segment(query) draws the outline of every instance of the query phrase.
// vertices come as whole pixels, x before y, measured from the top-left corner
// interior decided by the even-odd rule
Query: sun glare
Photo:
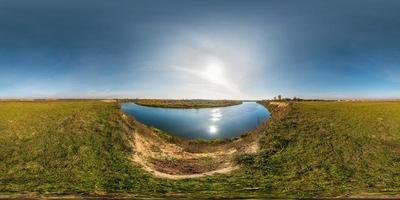
[[[214,122],[219,121],[222,117],[222,115],[220,109],[212,109],[211,111],[210,118],[211,116],[210,120]]]
[[[216,63],[215,63],[208,65],[205,70],[204,74],[206,78],[210,81],[215,83],[219,83],[221,81],[223,73],[221,72],[223,71],[221,65]]]
[[[218,133],[218,127],[216,125],[212,125],[210,126],[209,127],[209,133],[214,134]]]

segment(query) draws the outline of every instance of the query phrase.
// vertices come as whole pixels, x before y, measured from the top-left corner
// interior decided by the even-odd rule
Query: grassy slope
[[[263,179],[272,181],[271,186],[285,192],[302,194],[335,195],[350,192],[381,192],[390,191],[399,192],[400,180],[400,103],[382,102],[364,102],[346,103],[333,102],[325,103],[320,102],[316,103],[298,103],[292,106],[289,114],[282,119],[280,123],[273,125],[263,139],[263,149],[258,157],[250,159],[248,163],[261,173]]]
[[[281,196],[335,196],[348,193],[371,192],[399,192],[400,182],[400,103],[359,103],[336,103],[332,102],[298,103],[291,106],[281,120],[272,120],[269,126],[259,131],[262,136],[260,153],[255,156],[244,156],[237,159],[242,165],[242,169],[230,175],[222,175],[190,180],[170,181],[154,178],[131,164],[128,158],[130,152],[125,134],[117,120],[116,109],[112,104],[93,102],[2,103],[0,109],[0,192],[13,192],[32,191],[42,193],[51,192],[66,193],[103,191],[110,192],[126,192],[140,194],[156,194],[184,193],[197,196],[248,196],[252,195]]]
[[[151,183],[152,178],[142,173],[142,171],[132,167],[127,158],[130,149],[124,133],[120,128],[116,120],[115,109],[111,104],[96,102],[54,102],[38,103],[20,102],[18,103],[0,103],[0,125],[3,129],[0,133],[0,192],[10,192],[33,191],[42,193],[51,192],[91,192],[97,190],[111,190],[116,191],[126,189],[126,185],[130,185],[131,190],[140,190],[147,191],[152,189],[147,186]],[[131,179],[126,179],[128,175]]]

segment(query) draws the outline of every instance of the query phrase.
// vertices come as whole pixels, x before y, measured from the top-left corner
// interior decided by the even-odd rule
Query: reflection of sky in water
[[[269,118],[269,112],[261,105],[254,102],[246,102],[240,105],[216,108],[188,109],[159,108],[140,106],[133,103],[126,103],[122,105],[122,110],[142,123],[153,126],[178,137],[191,138],[230,138],[235,137],[255,128],[264,121]]]

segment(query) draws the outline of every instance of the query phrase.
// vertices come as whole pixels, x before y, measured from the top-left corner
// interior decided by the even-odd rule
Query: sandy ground
[[[280,108],[283,108],[288,106],[288,103],[286,102],[271,102],[268,104],[273,105],[274,105]]]
[[[121,112],[122,122],[127,132],[133,151],[131,158],[133,163],[140,166],[145,170],[158,177],[172,179],[177,179],[196,178],[218,174],[227,174],[239,168],[233,160],[238,156],[244,154],[254,154],[258,152],[258,146],[260,133],[263,132],[269,122],[265,122],[256,129],[249,132],[239,138],[229,140],[214,142],[202,141],[204,142],[186,140],[163,135],[158,130],[147,126],[126,115]],[[273,112],[284,109],[288,107],[288,103],[282,102],[263,102],[264,106],[270,105]]]
[[[132,134],[131,144],[134,150],[131,159],[135,164],[142,166],[143,169],[158,177],[172,179],[176,179],[197,178],[217,174],[224,174],[229,173],[239,168],[234,162],[234,157],[240,154],[250,154],[258,152],[258,138],[255,133],[249,133],[245,136],[229,142],[213,143],[202,142],[201,144],[190,144],[183,142],[170,142],[167,138],[163,137],[156,131],[123,114],[122,118],[127,126],[127,130]],[[192,149],[199,149],[197,152]]]

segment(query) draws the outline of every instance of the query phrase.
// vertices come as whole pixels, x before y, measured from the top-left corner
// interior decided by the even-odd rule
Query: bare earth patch
[[[131,159],[133,162],[141,166],[145,170],[158,177],[164,178],[175,179],[195,178],[207,176],[215,174],[226,174],[239,168],[234,162],[235,155],[246,154],[256,153],[258,149],[258,139],[256,131],[247,133],[244,137],[231,140],[218,142],[191,142],[187,140],[169,141],[165,136],[161,136],[156,129],[153,129],[123,114],[121,114],[127,129],[132,133],[131,144],[134,150]]]
[[[259,137],[269,122],[267,120],[254,130],[248,132],[238,138],[218,141],[196,141],[177,138],[166,134],[157,129],[149,127],[129,117],[121,112],[122,122],[128,134],[133,151],[131,158],[134,164],[137,164],[147,171],[158,177],[172,179],[179,179],[196,178],[218,174],[227,174],[240,167],[234,161],[237,156],[245,154],[254,154],[258,152],[259,146]],[[282,102],[265,102],[261,102],[264,106],[268,106],[272,111],[285,110],[288,108],[288,103]]]
[[[288,106],[288,102],[279,102],[275,101],[277,102],[271,102],[268,104],[276,106],[279,108],[284,108]]]

